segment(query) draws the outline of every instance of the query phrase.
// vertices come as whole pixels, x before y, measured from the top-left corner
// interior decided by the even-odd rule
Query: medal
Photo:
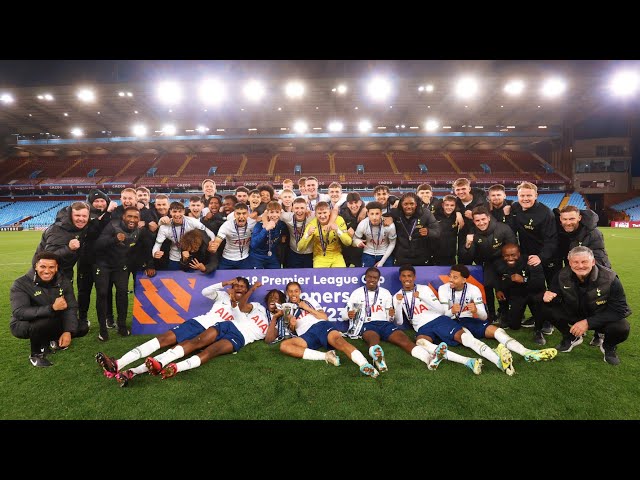
[[[382,222],[381,223],[378,227],[379,228],[376,242],[374,242],[373,237],[373,226],[369,220],[369,225],[370,229],[372,242],[374,245],[374,255],[376,254],[378,246],[380,245],[380,239],[383,227]],[[410,242],[411,241],[411,237],[409,237]]]
[[[464,302],[466,295],[467,288],[467,284],[465,283],[462,290],[459,303],[460,305],[460,311],[456,314],[455,315],[455,319],[459,321],[459,319],[464,307]],[[452,303],[452,307],[454,303],[455,305],[455,291],[452,287],[452,294],[451,292],[452,297],[451,299]]]
[[[364,289],[365,308],[365,313],[367,317],[367,321],[370,321],[372,312],[372,305],[376,305],[378,296],[379,290],[379,288],[376,288],[374,298],[372,303],[370,306],[368,290],[366,286],[362,288]]]
[[[247,232],[248,224],[245,224],[243,235],[241,238],[240,233],[237,222],[234,221],[234,225],[238,238],[238,245],[240,253],[241,258],[242,258],[244,249],[244,244],[245,236]]]
[[[416,227],[417,221],[417,219],[413,221],[410,232],[406,227],[405,224],[404,219],[402,219],[401,218],[400,223],[407,234],[410,242],[412,241],[412,235]]]
[[[184,233],[185,229],[185,223],[183,218],[183,223],[181,224],[180,235],[178,238],[177,231],[175,225],[172,220],[171,225],[175,242],[175,244],[179,244],[179,241],[182,237]]]
[[[268,256],[272,256],[272,251],[269,250],[267,253]]]
[[[323,251],[323,256],[326,256],[326,252],[329,241],[330,230],[327,235],[326,241],[325,241],[323,232],[322,227],[318,220],[318,225],[319,229],[318,233],[322,251]]]
[[[297,224],[297,219],[296,221],[294,217],[294,236],[296,240],[296,243],[300,241],[305,230],[306,218],[303,220],[302,225],[300,229],[298,229]]]
[[[406,291],[404,290],[402,291],[405,310],[409,321],[412,321],[414,313],[415,302],[415,298],[416,298],[413,294],[413,292],[417,291],[417,286],[414,286],[414,289],[410,292],[412,292],[411,298],[412,300],[410,306],[407,297]]]

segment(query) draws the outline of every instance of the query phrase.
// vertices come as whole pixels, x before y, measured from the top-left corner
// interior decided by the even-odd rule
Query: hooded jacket
[[[578,227],[574,232],[568,233],[562,227],[560,221],[560,212],[556,207],[553,211],[555,215],[557,223],[558,239],[559,246],[558,253],[558,257],[563,259],[565,265],[568,265],[567,253],[576,246],[584,246],[590,248],[593,252],[597,265],[603,266],[610,268],[612,267],[605,249],[603,235],[597,227],[599,218],[597,214],[590,209],[584,210],[580,210],[581,219]]]
[[[35,264],[35,255],[42,251],[49,251],[58,255],[61,262],[59,266],[59,271],[71,271],[81,255],[82,246],[85,242],[89,223],[82,229],[78,229],[73,223],[71,219],[72,209],[68,208],[60,211],[55,222],[44,231],[42,235],[41,241],[37,248],[31,263]],[[75,250],[71,250],[68,245],[72,239],[79,239],[81,248]]]

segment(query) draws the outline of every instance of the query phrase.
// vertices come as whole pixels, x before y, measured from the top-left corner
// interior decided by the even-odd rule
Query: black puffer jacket
[[[135,270],[143,264],[147,260],[144,256],[140,254],[140,247],[139,243],[140,231],[137,227],[131,230],[127,229],[122,220],[112,220],[104,229],[95,244],[96,264],[101,267],[112,268],[121,268],[126,265],[131,269]],[[119,241],[117,238],[118,233],[125,233],[125,241]]]
[[[51,282],[45,283],[37,276],[33,268],[23,276],[15,280],[10,290],[10,299],[12,314],[10,325],[12,332],[19,330],[19,323],[33,321],[38,319],[57,316],[62,319],[63,331],[74,334],[77,329],[77,314],[78,306],[71,283],[59,270]],[[67,309],[55,312],[52,307],[57,297],[63,295],[67,303]]]
[[[574,232],[568,233],[562,227],[560,221],[560,212],[558,208],[553,209],[557,222],[558,240],[559,245],[558,256],[563,259],[565,265],[568,265],[567,255],[570,250],[578,246],[584,246],[590,248],[593,252],[597,264],[611,269],[611,264],[605,249],[603,235],[597,227],[599,217],[595,212],[589,209],[585,210],[580,210],[581,219],[578,227]]]

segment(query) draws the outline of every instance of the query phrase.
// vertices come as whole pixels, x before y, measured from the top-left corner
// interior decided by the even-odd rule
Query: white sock
[[[498,328],[494,333],[495,339],[501,343],[510,350],[520,355],[524,356],[528,350],[521,344],[516,340],[509,336],[504,329]]]
[[[137,375],[146,373],[148,372],[148,368],[146,366],[144,362],[142,364],[130,370]]]
[[[497,353],[490,348],[490,347],[474,337],[469,333],[465,330],[461,337],[463,345],[473,350],[477,353],[485,358],[494,364],[499,368],[501,368],[501,363],[500,358]]]
[[[351,360],[359,366],[362,366],[368,363],[369,363],[364,356],[359,350],[354,350],[351,355]]]
[[[446,360],[461,364],[466,365],[467,361],[470,360],[470,357],[466,357],[456,353],[449,350],[448,350],[445,356]]]
[[[184,349],[179,345],[165,352],[156,356],[155,358],[162,366],[166,366],[167,364],[172,362],[177,359],[184,357]]]
[[[303,359],[308,360],[325,360],[325,352],[323,352],[306,348],[305,349],[303,355]]]
[[[436,350],[436,345],[423,338],[421,342],[422,343],[424,342],[428,345],[421,347],[425,349],[426,349],[429,354],[433,355]]]
[[[180,362],[176,365],[177,369],[177,372],[185,371],[191,369],[199,367],[201,365],[201,361],[199,357],[195,355],[181,362]]]
[[[128,352],[122,357],[117,361],[119,371],[129,364],[139,359],[148,357],[154,352],[161,348],[159,342],[157,338],[154,338],[143,344],[136,347]]]
[[[411,350],[411,355],[416,358],[417,358],[428,365],[431,355],[430,357],[430,352],[427,351],[427,349],[421,346],[416,346]]]

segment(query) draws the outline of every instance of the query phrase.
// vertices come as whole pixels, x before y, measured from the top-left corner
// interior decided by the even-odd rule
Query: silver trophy
[[[283,318],[283,322],[286,327],[286,328],[290,330],[290,317],[293,313],[298,307],[296,304],[288,302],[282,304]]]
[[[364,302],[354,302],[352,307],[355,312],[354,318],[350,320],[349,328],[347,334],[348,338],[358,338],[360,335],[364,321],[362,312],[364,304]]]

